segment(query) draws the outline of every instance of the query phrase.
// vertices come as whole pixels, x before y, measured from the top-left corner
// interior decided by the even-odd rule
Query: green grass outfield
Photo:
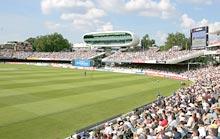
[[[126,113],[137,107],[152,101],[156,99],[157,85],[157,80],[159,80],[159,88],[163,95],[170,95],[172,92],[180,87],[180,81],[167,79],[135,75],[114,73],[90,71],[87,71],[87,75],[85,78],[83,70],[63,69],[48,67],[42,67],[23,65],[18,65],[0,64],[0,139],[61,139],[68,136],[76,130],[121,113]]]

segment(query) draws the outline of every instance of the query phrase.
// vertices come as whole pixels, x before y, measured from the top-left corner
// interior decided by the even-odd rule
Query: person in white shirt
[[[104,132],[102,132],[106,135],[111,135],[113,131],[113,130],[110,124],[108,123],[106,123],[105,126]]]

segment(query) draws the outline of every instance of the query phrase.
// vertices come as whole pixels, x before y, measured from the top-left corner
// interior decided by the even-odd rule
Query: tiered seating
[[[21,59],[25,59],[32,55],[34,53],[32,52],[24,52],[20,51],[22,52],[14,52],[12,56],[12,58]]]
[[[89,59],[99,54],[98,52],[92,51],[77,51],[73,52],[54,52],[50,53],[44,52],[37,52],[30,56],[29,58],[32,59],[30,58],[39,59],[43,59],[58,60],[65,60],[80,59]]]
[[[31,52],[15,51],[17,52],[9,51],[0,51],[0,57],[8,58],[25,59],[49,60],[66,60],[71,61],[73,59],[90,59],[99,55],[100,54],[101,54],[100,52],[92,51],[84,51],[66,52]]]
[[[169,51],[165,51],[159,52],[154,50],[156,49],[150,49],[146,51],[130,52],[119,52],[112,55],[104,59],[103,58],[103,62],[124,62],[141,63],[152,63],[151,61],[155,61],[153,63],[160,62],[166,62],[166,61],[175,59],[179,57],[188,55],[200,52],[201,51],[194,50],[190,51],[186,50],[182,51],[172,51],[174,50]]]
[[[12,54],[13,54],[12,50],[10,50],[4,49],[6,50],[1,50],[0,53],[0,58],[12,58]]]

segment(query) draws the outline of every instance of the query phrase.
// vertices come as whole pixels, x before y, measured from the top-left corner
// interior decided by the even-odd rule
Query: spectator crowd
[[[10,50],[6,49],[5,50],[1,50],[0,53],[0,58],[11,58],[13,54],[14,53]]]
[[[27,52],[21,51],[1,50],[0,53],[0,58],[7,58],[12,59],[10,58],[19,59],[34,59],[45,60],[43,59],[52,60],[69,60],[71,61],[73,59],[89,59],[94,57],[100,54],[102,54],[101,53],[94,51],[83,51],[65,52]]]
[[[146,51],[130,52],[118,52],[114,54],[109,56],[110,57],[105,58],[105,61],[112,62],[144,62],[152,60],[160,61],[164,61],[177,58],[177,57],[182,56],[183,56],[200,52],[201,51],[195,50],[190,50],[192,51],[187,50],[179,51],[172,50],[168,51],[159,51],[156,49],[150,49]]]
[[[70,139],[80,139],[82,138],[89,139],[154,139],[219,139],[220,137],[220,66],[215,67],[212,66],[182,73],[182,75],[186,76],[192,79],[194,79],[194,83],[188,87],[184,87],[180,89],[171,96],[167,97],[158,96],[158,100],[146,106],[141,110],[138,109],[130,113],[117,118],[116,123],[106,122],[103,128],[94,129],[76,134],[70,137]]]

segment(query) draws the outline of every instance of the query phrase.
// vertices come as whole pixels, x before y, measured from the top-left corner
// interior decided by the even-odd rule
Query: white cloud
[[[196,25],[196,22],[186,14],[183,14],[181,17],[181,27],[186,28],[191,28]]]
[[[209,32],[213,32],[220,31],[220,22],[216,22],[210,23],[207,19],[203,19],[200,21],[196,21],[190,17],[186,14],[183,14],[181,17],[181,27],[188,30],[192,28],[204,26],[209,26]]]
[[[89,27],[90,29],[93,25],[93,23],[88,21],[89,20],[80,19],[76,19],[72,22],[73,28],[75,28],[77,30],[85,31],[89,31]]]
[[[72,24],[74,29],[87,31],[102,30],[112,30],[114,25],[108,21],[104,21],[106,20],[107,12],[111,11],[118,12],[127,13],[125,14],[135,13],[141,16],[150,16],[154,17],[167,18],[175,14],[175,8],[171,2],[171,0],[157,0],[159,1],[151,0],[105,0],[107,1],[99,0],[41,0],[41,7],[43,14],[51,14],[55,11],[58,11],[58,14],[60,14],[60,19],[68,23]],[[47,23],[47,26],[51,28],[55,28],[59,25],[55,25]]]
[[[175,14],[175,8],[173,4],[172,4],[170,0],[161,0],[157,1],[153,0],[104,0],[106,1],[100,0],[96,0],[100,7],[107,11],[117,12],[126,13],[136,13],[139,15],[144,16],[159,17],[163,18],[167,18]]]
[[[157,31],[155,37],[156,35],[157,41],[156,42],[160,45],[164,45],[167,38],[168,34],[161,31]]]
[[[99,18],[101,18],[107,14],[103,11],[103,10],[95,8],[91,8],[93,9],[89,9],[85,14],[73,13],[64,13],[61,15],[61,19],[64,20],[71,20],[69,21],[77,19],[91,20]]]
[[[90,0],[42,0],[41,3],[41,7],[42,11],[44,14],[48,14],[51,13],[52,10],[57,9],[55,10],[59,9],[57,10],[69,9],[77,7],[81,7],[88,8],[94,7],[94,3]]]
[[[207,19],[202,19],[202,20],[198,22],[200,23],[196,23],[200,26],[207,26],[209,24]]]
[[[99,25],[102,26],[104,24],[102,20],[100,19],[106,15],[105,11],[104,11],[100,9],[94,8],[90,8],[92,9],[88,9],[88,11],[85,11],[87,12],[83,14],[79,13],[63,13],[60,18],[63,20],[70,21],[73,25],[75,28],[80,29],[86,31],[97,29]]]
[[[103,10],[95,8],[90,9],[86,14],[86,17],[89,18],[93,19],[96,18],[100,18],[106,15],[106,14]]]
[[[112,31],[114,27],[113,26],[111,23],[112,22],[106,22],[99,20],[92,20],[92,21],[84,19],[76,19],[78,20],[74,20],[72,24],[75,29],[87,32],[92,31]]]
[[[151,0],[129,0],[125,5],[125,10],[130,11],[135,11],[139,13],[139,15],[146,16],[154,16],[163,18],[167,18],[175,14],[175,7],[171,4],[170,0],[160,0],[159,2]]]
[[[183,2],[196,5],[205,5],[203,4],[208,5],[209,5],[213,3],[213,0],[180,0],[178,1]]]
[[[209,23],[209,32],[218,32],[216,31],[220,32],[220,22],[215,22],[213,23]]]
[[[109,22],[106,23],[101,26],[101,28],[98,28],[97,31],[112,31],[113,29],[113,25]]]
[[[145,0],[131,0],[129,1],[125,4],[125,6],[126,10],[130,11],[134,11],[143,10],[146,8],[152,7],[153,6],[149,6],[153,3],[151,1],[149,2],[148,0],[148,2]]]
[[[42,12],[45,14],[49,14],[53,11],[59,11],[61,20],[66,21],[63,23],[68,23],[71,25],[70,28],[74,28],[75,30],[88,31],[94,31],[101,28],[105,29],[108,28],[113,28],[113,25],[109,22],[103,20],[103,18],[107,15],[105,11],[104,10],[99,8],[95,5],[95,1],[89,0],[42,0],[41,5]],[[57,28],[58,26],[57,24],[53,24],[49,22],[44,23],[48,28],[53,29]]]
[[[106,11],[121,12],[123,12],[125,3],[124,0],[96,0],[98,6],[99,4],[100,8],[101,8]]]
[[[50,21],[46,21],[44,24],[46,27],[47,28],[51,30],[56,30],[60,27],[62,26],[58,23],[55,23]]]

